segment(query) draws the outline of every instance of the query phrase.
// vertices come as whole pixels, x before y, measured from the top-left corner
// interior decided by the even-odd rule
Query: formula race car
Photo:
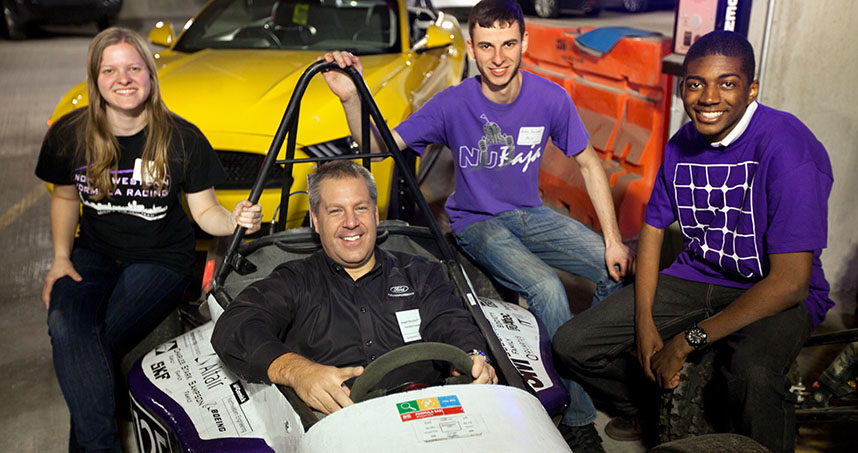
[[[427,360],[452,362],[457,369],[469,369],[471,358],[456,347],[434,343],[415,343],[396,349],[372,362],[352,386],[351,397],[357,403],[320,420],[289,387],[246,382],[222,366],[209,341],[216,319],[244,287],[265,276],[278,264],[307,256],[321,248],[318,236],[307,226],[279,230],[275,220],[265,235],[245,243],[243,227],[232,236],[213,243],[208,253],[203,282],[206,293],[200,309],[212,319],[154,348],[134,364],[127,378],[137,442],[140,452],[271,452],[470,451],[571,451],[551,420],[560,416],[570,399],[552,365],[547,334],[530,312],[518,305],[491,298],[485,280],[483,274],[465,270],[475,267],[458,254],[441,231],[416,183],[414,167],[397,149],[387,125],[361,76],[350,67],[344,71],[354,80],[363,103],[364,144],[368,142],[370,117],[380,132],[390,152],[374,155],[342,153],[324,157],[294,158],[301,98],[311,78],[323,70],[340,70],[334,63],[316,62],[300,77],[249,197],[254,203],[274,177],[282,183],[280,213],[288,212],[294,168],[303,167],[297,174],[309,173],[313,165],[332,159],[359,159],[368,168],[380,159],[392,159],[396,171],[391,197],[397,205],[379,225],[377,242],[380,248],[412,253],[440,263],[462,302],[488,341],[490,357],[502,382],[498,385],[468,385],[453,377],[441,385],[400,392],[368,391],[389,371],[410,362]]]

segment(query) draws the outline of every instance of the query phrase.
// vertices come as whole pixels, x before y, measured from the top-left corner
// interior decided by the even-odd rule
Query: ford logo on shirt
[[[406,285],[401,285],[397,286],[393,286],[389,288],[388,297],[406,297],[410,296],[414,294],[412,290]]]

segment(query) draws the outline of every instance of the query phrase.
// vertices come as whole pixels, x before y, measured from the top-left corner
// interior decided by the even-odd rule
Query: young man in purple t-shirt
[[[627,416],[636,414],[635,397],[648,392],[635,389],[646,381],[631,374],[637,361],[647,377],[666,390],[679,385],[679,371],[689,354],[717,341],[723,355],[724,399],[734,429],[775,451],[791,451],[795,448],[794,405],[787,397],[786,372],[812,330],[832,305],[819,257],[827,239],[827,201],[833,182],[829,159],[823,146],[795,116],[756,103],[758,84],[754,79],[754,51],[743,36],[730,32],[713,32],[697,40],[685,57],[681,95],[690,120],[670,139],[647,209],[639,241],[636,282],[560,328],[554,339],[555,355],[570,372]],[[665,227],[677,220],[687,246],[673,264],[659,274],[659,259]]]
[[[391,132],[400,150],[408,146],[420,154],[429,143],[445,144],[451,149],[455,166],[456,190],[446,203],[453,233],[464,250],[492,273],[499,282],[524,295],[532,312],[545,325],[550,336],[572,316],[563,286],[551,267],[557,267],[596,282],[594,301],[599,301],[622,286],[621,278],[633,272],[634,257],[620,238],[607,178],[569,95],[560,86],[540,77],[519,71],[522,53],[527,47],[528,37],[519,5],[511,0],[483,0],[470,11],[468,51],[480,74],[438,94]],[[604,234],[604,238],[573,219],[543,207],[538,190],[539,165],[549,137],[554,145],[577,161]],[[566,381],[572,401],[560,428],[575,451],[602,451],[599,438],[592,424],[597,414],[591,400],[578,384]],[[353,82],[335,70],[324,74],[327,82],[342,102],[353,138],[360,138],[360,107]],[[346,52],[333,52],[323,57],[344,67],[350,64],[361,70],[358,58]],[[375,151],[381,143],[375,136],[371,145]]]

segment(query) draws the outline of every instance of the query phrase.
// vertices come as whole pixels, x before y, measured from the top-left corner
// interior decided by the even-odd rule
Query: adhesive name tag
[[[138,158],[135,161],[133,173],[132,177],[134,180],[142,182],[147,185],[151,184],[153,181],[152,175],[153,175],[155,167],[155,163],[151,161],[147,161],[148,167],[148,171],[146,175],[146,181],[143,180],[142,169],[142,159]]]
[[[520,127],[517,142],[516,144],[524,146],[533,145],[537,145],[541,143],[543,136],[544,131],[544,127],[540,126],[541,127]]]
[[[403,339],[406,343],[419,340],[422,338],[419,331],[421,321],[419,309],[413,309],[411,310],[407,310],[396,312],[396,316]]]

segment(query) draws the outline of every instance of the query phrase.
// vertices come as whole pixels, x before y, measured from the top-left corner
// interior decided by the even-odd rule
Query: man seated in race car
[[[631,377],[637,361],[648,378],[667,390],[678,387],[681,369],[689,354],[717,341],[725,391],[723,401],[735,432],[749,436],[775,452],[795,450],[795,405],[788,399],[786,373],[815,325],[819,324],[833,305],[819,257],[827,241],[827,201],[834,181],[826,149],[796,116],[757,103],[758,83],[754,78],[754,53],[746,38],[733,32],[715,31],[702,37],[693,44],[684,60],[681,93],[685,109],[691,120],[670,139],[652,191],[638,245],[638,265],[635,285],[619,292],[565,324],[554,337],[555,357],[596,397],[612,402],[615,408],[630,415],[639,410],[634,398],[653,393],[634,389],[647,381]],[[659,274],[659,260],[665,227],[678,220],[686,247],[673,264]]]
[[[482,0],[470,9],[468,52],[480,73],[438,93],[391,131],[398,149],[410,148],[422,156],[428,144],[444,144],[452,154],[456,189],[445,204],[454,238],[463,251],[493,276],[496,282],[525,297],[529,311],[544,325],[549,336],[572,317],[566,290],[553,267],[584,278],[595,284],[594,304],[621,288],[634,272],[634,253],[621,241],[608,179],[569,94],[562,87],[545,78],[519,70],[529,38],[520,4],[512,0]],[[549,141],[576,163],[599,222],[602,236],[578,221],[543,206],[538,185],[539,166]],[[578,383],[564,379],[571,401],[559,427],[570,447],[577,452],[605,452],[595,427],[596,411],[591,400]],[[337,70],[324,73],[327,84],[341,101],[353,138],[361,139],[360,99],[352,80]],[[344,68],[350,65],[361,72],[360,59],[349,51],[334,51],[321,57]],[[378,152],[387,147],[373,134],[369,143],[361,146]]]
[[[470,371],[475,383],[497,383],[495,371],[485,358],[485,340],[467,311],[456,297],[439,264],[408,254],[383,250],[376,247],[376,228],[379,223],[376,186],[370,172],[354,162],[340,160],[321,165],[316,173],[309,176],[308,188],[312,221],[323,248],[307,258],[281,264],[267,277],[249,286],[239,294],[218,320],[212,336],[213,347],[227,367],[248,381],[275,383],[289,386],[313,409],[328,414],[353,404],[349,396],[350,381],[362,374],[365,365],[388,351],[415,341],[447,342],[471,354],[473,366]],[[439,381],[450,370],[439,370],[426,363],[415,363],[391,373],[379,384],[384,388],[411,381],[429,383]]]

